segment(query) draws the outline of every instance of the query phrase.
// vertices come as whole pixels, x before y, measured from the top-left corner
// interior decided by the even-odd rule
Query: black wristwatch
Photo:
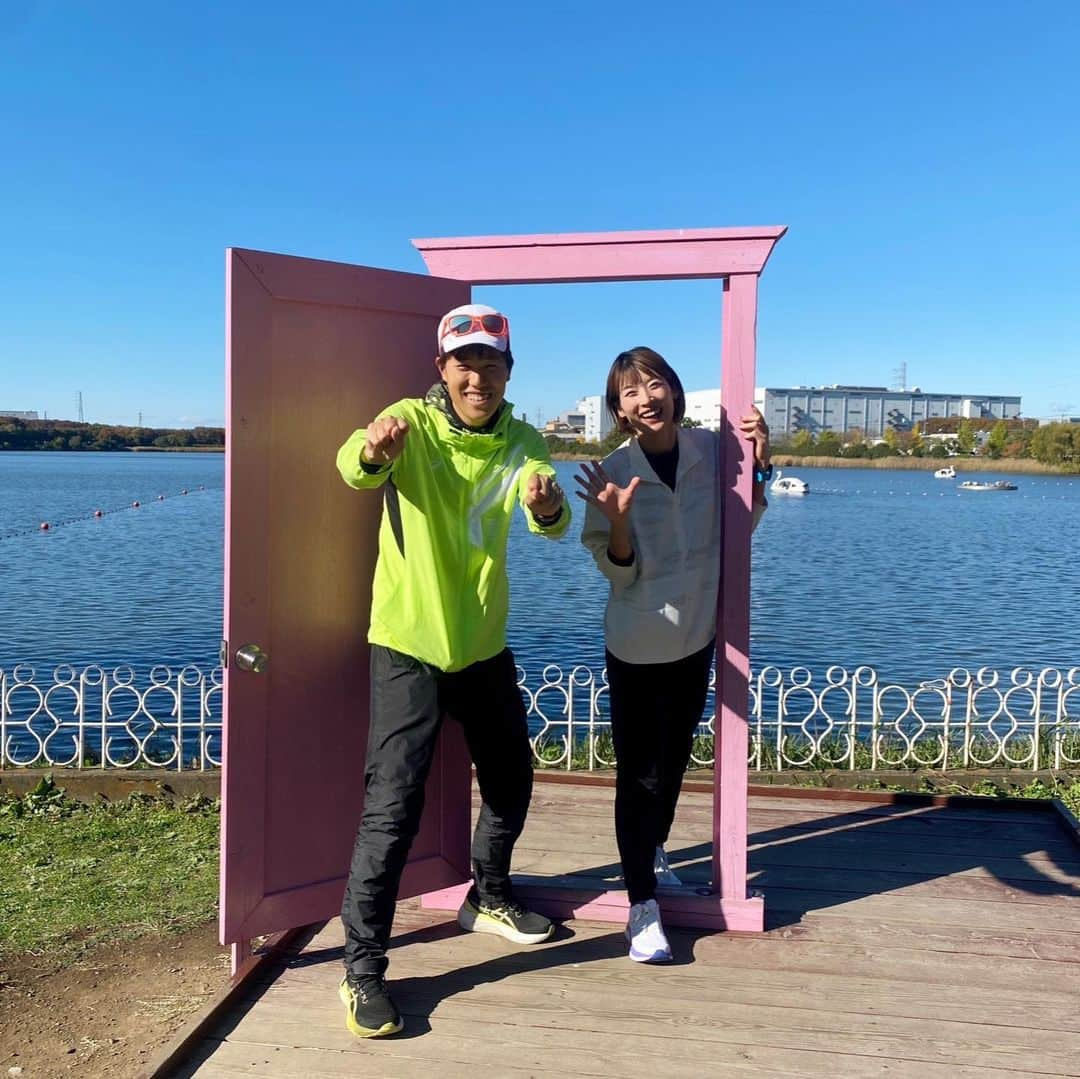
[[[754,482],[759,484],[767,482],[772,479],[773,473],[773,467],[771,462],[767,467],[763,469],[755,463],[754,472]]]
[[[535,521],[540,527],[545,528],[550,527],[557,523],[561,518],[563,511],[563,507],[560,503],[558,510],[553,514],[544,516],[534,513],[532,515]]]

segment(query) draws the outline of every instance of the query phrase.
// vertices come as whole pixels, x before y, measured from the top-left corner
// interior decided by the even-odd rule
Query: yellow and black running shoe
[[[381,975],[348,973],[341,983],[338,995],[347,1008],[346,1026],[351,1033],[361,1038],[380,1037],[395,1034],[403,1029],[402,1019],[387,990],[385,981]]]
[[[543,942],[552,936],[554,928],[550,920],[540,914],[529,911],[514,900],[488,903],[481,900],[474,884],[458,913],[458,924],[467,931],[500,935],[506,939],[519,944],[533,944]]]

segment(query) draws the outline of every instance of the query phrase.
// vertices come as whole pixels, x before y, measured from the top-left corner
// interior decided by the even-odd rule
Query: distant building
[[[591,442],[599,442],[609,434],[614,426],[603,395],[593,395],[582,399],[577,402],[577,409],[584,417],[583,431],[585,440]]]
[[[40,417],[37,411],[0,410],[0,418],[11,418],[25,420],[38,420]]]
[[[816,435],[828,429],[839,434],[858,429],[869,439],[882,437],[886,430],[907,431],[931,418],[1010,419],[1019,418],[1021,410],[1021,396],[928,393],[917,387],[907,390],[887,389],[883,387],[833,385],[819,387],[755,388],[755,404],[762,411],[773,437],[790,436],[804,430]]]
[[[582,441],[585,437],[586,414],[579,406],[578,410],[561,413],[556,419],[547,421],[542,432],[545,435],[551,435],[569,441]]]
[[[721,392],[719,388],[710,389],[685,391],[685,418],[698,421],[702,427],[712,430],[719,430],[722,422],[721,399]]]
[[[721,422],[721,397],[719,388],[685,391],[686,410],[685,417],[699,422],[702,426],[712,430],[719,429]],[[611,432],[614,426],[612,419],[607,409],[605,398],[600,394],[578,400],[577,407],[584,415],[584,436],[586,441],[599,442]]]

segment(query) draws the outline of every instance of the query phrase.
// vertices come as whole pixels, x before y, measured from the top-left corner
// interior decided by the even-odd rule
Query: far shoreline
[[[131,453],[225,453],[225,445],[216,445],[210,446],[200,445],[181,447],[134,446],[119,447],[107,449],[56,447],[25,448],[21,447],[0,447],[0,453],[41,453],[74,454]]]
[[[173,447],[137,446],[126,447],[119,452],[160,453],[225,453],[225,445],[206,446],[200,445],[198,446],[177,446]],[[70,452],[81,452],[79,451],[66,451]]]
[[[923,471],[932,472],[951,465],[958,472],[998,472],[1016,474],[1034,474],[1067,477],[1080,477],[1080,472],[1073,472],[1027,458],[1005,458],[993,459],[985,457],[920,458],[908,457],[860,458],[846,458],[819,456],[803,456],[774,452],[771,463],[777,468],[868,469],[875,470]],[[550,456],[553,461],[581,462],[603,459],[592,455],[555,453]]]

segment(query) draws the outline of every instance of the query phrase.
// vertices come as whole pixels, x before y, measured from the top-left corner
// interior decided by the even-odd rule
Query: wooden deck
[[[767,932],[747,935],[670,931],[677,962],[660,968],[630,963],[620,928],[570,922],[546,945],[522,950],[494,937],[463,934],[450,914],[421,911],[414,901],[399,905],[390,970],[392,992],[407,1021],[402,1036],[365,1043],[347,1033],[336,992],[341,973],[341,925],[331,921],[278,976],[257,983],[196,1047],[176,1075],[308,1077],[609,1076],[689,1077],[737,1075],[857,1078],[865,1076],[982,1077],[1080,1075],[1080,845],[1057,816],[996,806],[899,804],[755,795],[750,802],[752,884],[766,893]],[[523,874],[617,877],[609,787],[538,783],[528,826],[518,848],[515,869]],[[702,880],[707,861],[711,795],[686,792],[669,849],[683,878]]]

